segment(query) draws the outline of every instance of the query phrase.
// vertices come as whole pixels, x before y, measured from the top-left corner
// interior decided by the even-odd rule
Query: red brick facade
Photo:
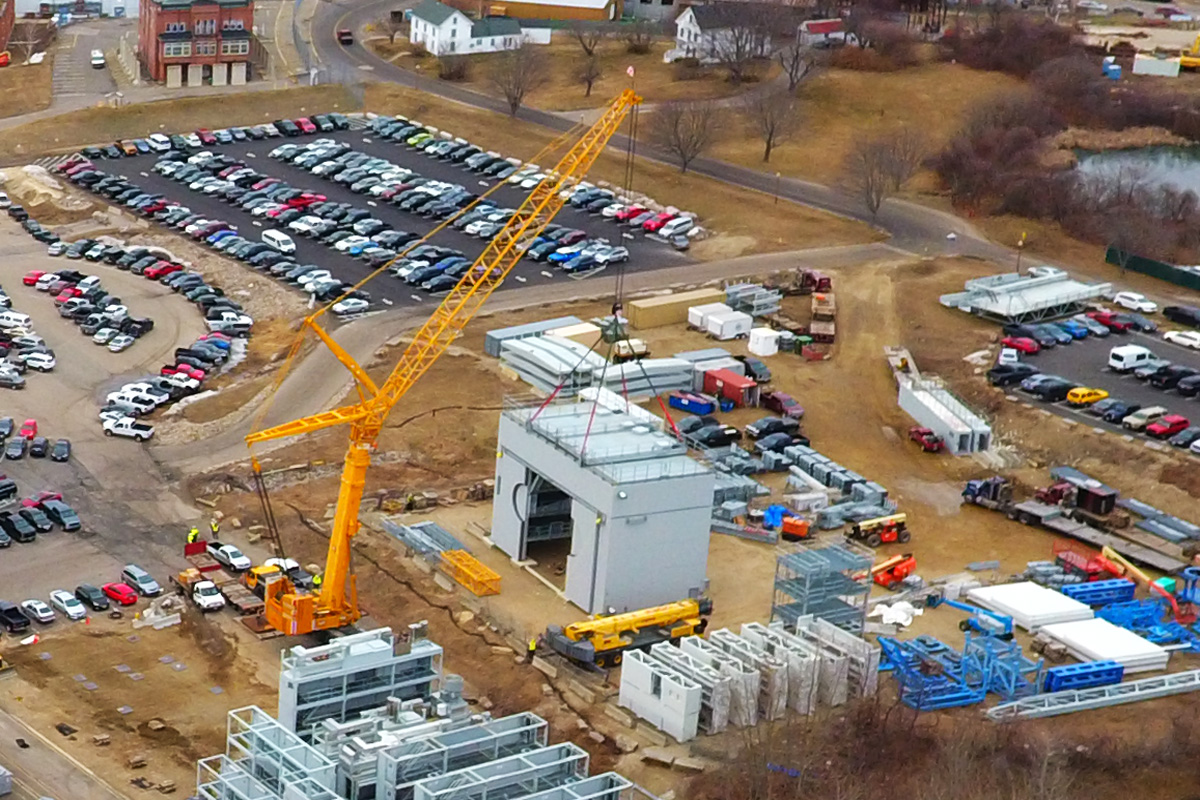
[[[16,0],[0,0],[0,52],[4,52],[7,48],[15,22],[15,4]]]
[[[200,76],[203,83],[226,84],[230,73],[229,64],[249,64],[254,13],[253,0],[144,0],[140,9],[138,40],[138,57],[154,81],[168,81],[168,66],[180,66],[184,83],[195,84],[194,76]]]

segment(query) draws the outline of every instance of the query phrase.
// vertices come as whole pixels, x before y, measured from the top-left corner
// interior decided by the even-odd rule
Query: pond
[[[1075,151],[1078,159],[1077,168],[1083,175],[1098,174],[1115,174],[1119,171],[1128,169],[1138,171],[1145,182],[1155,186],[1170,184],[1182,190],[1190,190],[1200,194],[1200,147],[1147,147],[1142,148],[1096,152],[1088,151]]]

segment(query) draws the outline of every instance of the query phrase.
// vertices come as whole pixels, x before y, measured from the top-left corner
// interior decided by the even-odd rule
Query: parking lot
[[[1091,337],[1065,345],[1044,349],[1036,355],[1023,357],[1024,361],[1038,368],[1042,373],[1057,375],[1083,386],[1105,390],[1114,398],[1143,407],[1158,405],[1166,408],[1172,413],[1179,414],[1200,425],[1200,400],[1182,396],[1172,390],[1160,390],[1130,374],[1118,374],[1107,367],[1109,353],[1113,347],[1128,344],[1144,346],[1157,356],[1177,364],[1200,369],[1200,352],[1164,341],[1160,335],[1133,332],[1100,338]],[[1085,421],[1090,425],[1127,433],[1119,423],[1108,423],[1086,412],[1062,402],[1044,405],[1063,415]],[[1014,394],[1026,397],[1031,396],[1014,386]]]
[[[260,173],[283,180],[297,188],[328,196],[329,200],[367,208],[391,228],[424,235],[439,223],[352,191],[344,185],[313,174],[297,166],[269,158],[269,152],[285,142],[302,143],[318,138],[331,138],[364,153],[386,159],[434,180],[459,183],[471,192],[483,192],[494,183],[459,165],[439,160],[395,142],[374,140],[369,130],[348,130],[332,133],[208,146],[204,149],[241,159]],[[156,160],[152,154],[98,162],[98,169],[128,178],[148,192],[158,193],[210,219],[224,220],[237,227],[245,238],[256,239],[270,224],[212,196],[196,192],[151,169]],[[556,223],[585,230],[590,237],[605,238],[629,249],[630,257],[625,269],[644,270],[686,264],[689,257],[665,244],[603,218],[568,206],[557,215]],[[293,235],[296,246],[295,261],[327,268],[336,278],[353,284],[373,271],[367,264],[312,239]],[[367,288],[374,300],[384,298],[399,305],[430,300],[427,295],[385,274]],[[566,281],[574,278],[551,265],[524,260],[517,265],[505,287],[510,289],[526,282]],[[434,243],[460,250],[470,259],[476,258],[487,242],[449,227],[437,236]],[[500,206],[518,207],[528,192],[504,184],[492,197]],[[589,273],[585,277],[605,277],[615,266]]]

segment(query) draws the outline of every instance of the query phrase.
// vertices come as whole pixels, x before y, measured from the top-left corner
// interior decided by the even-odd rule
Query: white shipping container
[[[751,329],[748,345],[749,352],[755,355],[765,357],[774,355],[778,353],[779,332],[767,327],[759,327]]]
[[[707,318],[707,332],[715,338],[721,341],[747,336],[752,328],[754,322],[752,317],[747,313],[735,311],[711,314]]]
[[[1136,53],[1133,65],[1132,72],[1136,75],[1148,75],[1166,77],[1179,77],[1182,61],[1178,58],[1159,58]]]
[[[724,313],[732,311],[730,307],[724,303],[709,303],[701,305],[689,307],[688,312],[688,325],[702,330],[707,330],[707,319],[711,314],[720,313]]]

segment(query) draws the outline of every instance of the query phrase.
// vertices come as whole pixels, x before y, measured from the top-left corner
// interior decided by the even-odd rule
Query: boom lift
[[[415,335],[385,382],[377,385],[363,368],[316,323],[324,308],[305,319],[304,326],[311,329],[355,378],[359,402],[251,433],[245,438],[248,445],[309,433],[337,425],[350,425],[349,440],[321,586],[318,593],[303,592],[286,574],[271,578],[265,587],[265,615],[268,626],[290,635],[332,630],[353,624],[361,617],[351,565],[351,542],[359,527],[358,514],[368,466],[383,424],[392,408],[447,349],[518,262],[524,251],[517,243],[530,240],[542,232],[566,202],[559,194],[583,178],[632,109],[642,101],[632,90],[625,90],[565,154],[531,193]],[[252,455],[252,462],[268,522],[273,519],[261,482],[261,468]],[[296,341],[287,364],[300,350]]]
[[[959,622],[959,629],[964,632],[973,631],[1005,640],[1011,640],[1013,636],[1013,621],[1012,617],[969,604],[947,599],[943,595],[933,594],[927,598],[926,605],[931,608],[946,605],[966,612],[971,616]]]
[[[611,616],[600,616],[564,627],[550,626],[546,629],[545,640],[554,651],[579,664],[606,667],[620,665],[625,650],[644,648],[659,642],[676,640],[683,636],[703,633],[707,626],[706,616],[712,613],[712,601],[707,598],[684,600],[674,603]]]
[[[1155,583],[1140,569],[1134,565],[1127,559],[1106,545],[1102,550],[1102,555],[1111,562],[1123,568],[1124,576],[1133,578],[1147,587],[1150,592],[1159,594],[1167,601],[1171,608],[1175,621],[1183,625],[1190,625],[1197,621],[1197,614],[1194,607],[1190,604],[1181,607],[1174,596],[1161,586]]]

